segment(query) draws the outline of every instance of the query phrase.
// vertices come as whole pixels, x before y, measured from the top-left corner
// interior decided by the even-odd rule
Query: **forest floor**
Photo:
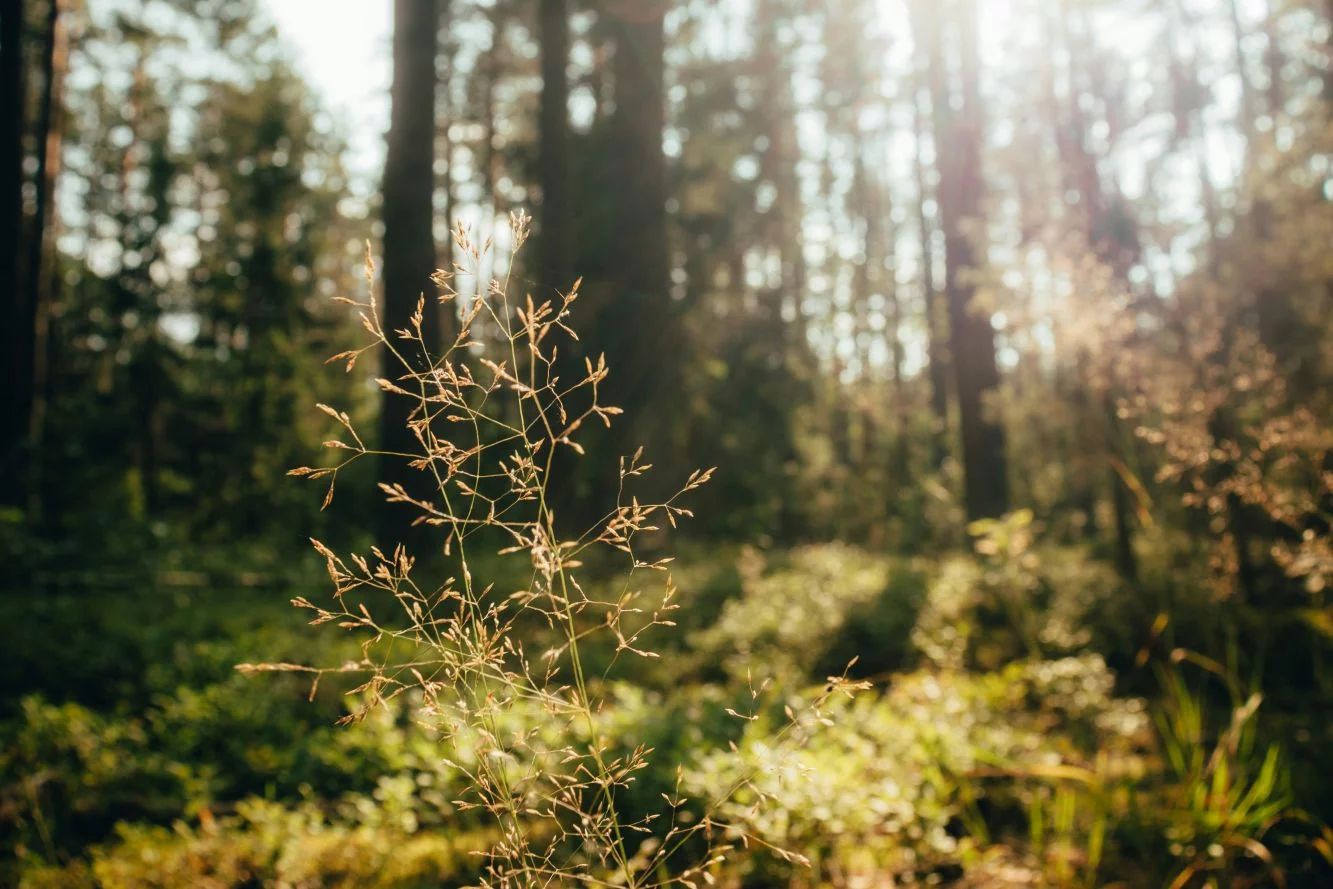
[[[752,846],[716,866],[713,878],[732,885],[869,886],[921,881],[962,886],[1081,885],[1253,884],[1328,885],[1328,779],[1315,765],[1331,737],[1316,692],[1254,704],[1251,685],[1169,653],[1169,627],[1152,643],[1153,609],[1128,595],[1114,573],[1076,549],[1047,547],[1007,560],[897,558],[832,544],[764,553],[748,548],[688,548],[674,575],[682,600],[675,628],[653,628],[656,658],[626,658],[590,646],[587,658],[600,676],[605,730],[622,746],[648,745],[651,765],[616,803],[635,817],[655,810],[663,793],[683,791],[712,816],[810,860],[809,869]],[[459,808],[466,740],[445,744],[402,698],[350,727],[336,724],[359,700],[348,677],[238,672],[239,663],[342,664],[363,656],[353,636],[311,629],[290,598],[327,596],[326,577],[304,570],[222,589],[203,576],[177,574],[140,588],[51,590],[4,600],[0,644],[9,662],[0,713],[0,829],[6,849],[0,882],[28,887],[356,886],[413,887],[469,884],[493,832],[485,817]],[[783,732],[786,708],[818,698],[830,676],[868,681],[870,688],[823,706],[831,724],[797,738]],[[1304,669],[1274,658],[1274,669]]]

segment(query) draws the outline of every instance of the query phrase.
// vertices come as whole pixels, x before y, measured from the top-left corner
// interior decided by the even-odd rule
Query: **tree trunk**
[[[0,102],[4,102],[0,122],[0,286],[6,289],[4,318],[0,328],[3,332],[4,390],[4,414],[0,418],[0,504],[18,506],[24,501],[24,459],[32,390],[31,370],[32,328],[27,323],[26,293],[19,281],[22,223],[24,88],[22,45],[25,6],[22,0],[7,0],[0,4]]]
[[[897,429],[893,453],[893,478],[905,490],[911,486],[911,408],[905,372],[906,357],[903,336],[903,313],[896,277],[897,263],[895,255],[897,237],[892,218],[891,198],[886,189],[885,205],[881,210],[889,229],[885,240],[884,277],[884,293],[886,301],[886,330],[889,342],[893,379],[893,396]]]
[[[500,2],[491,6],[487,18],[490,26],[491,40],[490,49],[479,58],[479,67],[483,83],[481,101],[484,132],[484,146],[480,157],[484,218],[482,229],[483,240],[494,236],[497,221],[500,217],[500,198],[498,186],[501,170],[500,154],[497,149],[498,121],[498,87],[503,70],[504,34],[509,8]],[[484,289],[497,274],[499,258],[495,250],[482,251],[477,277],[480,286]]]
[[[778,284],[773,289],[775,321],[782,324],[782,346],[788,350],[788,361],[807,348],[802,309],[807,287],[808,275],[800,232],[800,221],[803,212],[796,166],[798,149],[793,117],[794,112],[790,70],[784,65],[779,24],[784,13],[778,0],[760,0],[755,11],[756,70],[764,85],[761,107],[768,144],[763,156],[763,177],[772,183],[775,195],[773,203],[766,214],[767,224],[763,230],[763,239],[776,246],[780,272]],[[788,314],[795,320],[791,324],[784,322]]]
[[[940,171],[939,202],[946,257],[946,292],[963,448],[965,503],[969,520],[998,516],[1007,511],[1009,501],[1004,429],[988,412],[986,402],[999,386],[993,329],[988,315],[976,312],[973,303],[976,287],[971,278],[978,264],[973,239],[983,236],[983,184],[981,168],[982,135],[975,0],[960,0],[954,20],[959,23],[959,48],[961,104],[957,113],[951,108],[938,10],[921,1],[916,10],[923,16],[928,45],[937,166]]]
[[[393,345],[419,372],[429,359],[421,348],[398,339],[395,330],[409,328],[419,299],[425,294],[422,334],[427,345],[442,342],[439,308],[430,279],[436,267],[433,231],[433,175],[435,124],[435,51],[439,13],[436,0],[394,0],[392,106],[383,189],[384,246],[382,326]],[[392,454],[414,453],[418,444],[408,425],[414,406],[413,400],[385,393],[381,406],[379,448]],[[381,504],[378,541],[386,546],[402,541],[414,516],[403,504]],[[421,495],[420,474],[409,469],[403,456],[386,456],[381,459],[381,481],[406,485],[410,491]],[[401,377],[405,370],[386,348],[383,357],[383,375],[391,380]]]
[[[663,82],[665,44],[662,0],[618,0],[602,5],[595,33],[610,51],[609,65],[597,64],[595,90],[604,90],[602,76],[608,75],[612,106],[604,122],[607,152],[598,187],[605,191],[606,229],[610,234],[604,243],[579,244],[581,255],[603,263],[603,272],[587,286],[577,308],[582,330],[579,342],[562,349],[561,387],[583,379],[585,357],[595,366],[603,355],[610,375],[598,385],[597,403],[622,410],[609,429],[591,434],[583,444],[593,446],[592,457],[586,461],[564,446],[553,452],[548,502],[565,530],[582,532],[606,512],[604,495],[617,489],[617,458],[629,456],[642,444],[662,473],[653,476],[664,479],[670,474],[669,451],[664,445],[674,417],[669,410],[650,411],[659,393],[675,385],[683,345],[675,313],[669,299],[665,159],[662,148],[665,114]]]
[[[614,288],[610,301],[601,307],[612,326],[598,322],[604,339],[593,348],[606,348],[611,373],[605,388],[608,402],[625,410],[620,432],[612,438],[623,453],[635,449],[653,395],[673,383],[678,342],[674,314],[669,303],[665,157],[662,144],[665,123],[664,70],[664,4],[655,0],[629,0],[608,9],[614,52],[611,65],[615,106],[610,124],[613,142],[612,183],[614,230],[622,238],[610,282]]]
[[[28,465],[28,504],[31,515],[41,516],[40,484],[45,419],[48,397],[50,320],[57,289],[55,238],[57,210],[54,201],[55,187],[60,171],[64,124],[63,87],[68,64],[68,31],[60,15],[63,0],[53,0],[48,21],[49,50],[45,67],[45,84],[38,128],[37,202],[31,232],[27,269],[28,303],[33,312],[32,395],[27,431],[30,447]]]
[[[921,89],[917,89],[913,104],[913,117],[915,140],[913,163],[918,195],[916,204],[921,268],[921,281],[927,336],[927,375],[931,388],[932,430],[931,467],[937,471],[948,454],[947,440],[948,424],[948,363],[945,355],[947,327],[934,277],[933,225],[926,211],[926,203],[933,193],[927,181],[922,146],[925,137],[925,114],[921,106]]]
[[[454,268],[456,246],[453,233],[456,224],[455,213],[456,201],[453,177],[454,141],[450,126],[454,116],[454,103],[452,88],[457,63],[458,43],[450,32],[452,21],[449,14],[454,11],[447,3],[439,15],[439,40],[436,47],[439,74],[436,89],[436,103],[435,122],[439,156],[443,163],[443,171],[436,178],[435,187],[441,192],[441,209],[447,228],[447,233],[442,246],[443,257],[436,257],[439,267],[447,270]],[[447,319],[442,324],[442,336],[447,334],[452,326]],[[444,307],[441,314],[450,314],[456,307]]]
[[[572,238],[569,165],[568,64],[570,33],[567,0],[540,0],[540,42],[542,86],[539,126],[538,177],[541,191],[538,283],[542,294],[549,294],[553,288],[562,292],[572,285]]]

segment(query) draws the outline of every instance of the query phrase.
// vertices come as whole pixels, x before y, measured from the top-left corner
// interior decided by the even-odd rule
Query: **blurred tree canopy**
[[[1250,590],[1286,584],[1270,550],[1325,531],[1322,482],[1306,480],[1311,509],[1294,527],[1266,487],[1295,483],[1257,424],[1307,416],[1321,430],[1328,370],[1327,11],[1316,4],[1193,0],[1149,9],[1112,0],[1015,3],[746,2],[395,2],[393,117],[382,199],[346,175],[338,124],[295,70],[262,5],[251,1],[27,2],[5,9],[4,264],[9,281],[2,489],[12,524],[39,539],[135,549],[208,531],[227,539],[293,540],[287,529],[320,521],[281,472],[326,431],[307,403],[334,397],[319,363],[352,329],[331,296],[357,291],[365,239],[383,260],[382,303],[391,327],[405,325],[424,294],[429,335],[443,344],[454,325],[438,315],[428,272],[463,260],[451,231],[456,217],[498,243],[478,260],[481,278],[509,276],[540,302],[582,279],[583,352],[563,357],[571,369],[603,355],[614,370],[606,396],[626,411],[604,450],[627,454],[642,440],[667,471],[703,463],[725,466],[701,511],[704,533],[779,541],[840,538],[908,552],[964,540],[963,523],[1030,504],[1066,539],[1090,541],[1132,578],[1138,537],[1150,528],[1179,526]],[[536,206],[538,246],[512,266],[500,221],[523,206]],[[557,494],[570,517],[614,481],[571,464],[573,481]],[[375,413],[374,361],[353,370],[350,408]],[[1319,441],[1286,439],[1284,458],[1322,473]],[[406,533],[392,507],[357,528],[380,539]],[[384,413],[381,436],[390,445],[406,419]]]

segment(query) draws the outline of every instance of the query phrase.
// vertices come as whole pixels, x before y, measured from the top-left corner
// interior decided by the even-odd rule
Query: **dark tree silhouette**
[[[965,482],[965,502],[969,520],[999,516],[1009,509],[1004,427],[987,412],[986,397],[997,389],[999,380],[993,332],[989,315],[977,312],[973,302],[976,289],[972,276],[980,265],[974,240],[983,221],[982,135],[975,2],[960,0],[953,20],[958,24],[958,80],[961,100],[956,110],[952,104],[938,8],[929,2],[916,5],[927,38],[937,167],[940,174],[938,200],[945,241],[946,269],[945,289],[948,306],[951,353],[957,389]]]
[[[440,10],[436,0],[394,0],[392,106],[383,189],[384,236],[382,322],[397,348],[400,342],[392,332],[409,327],[419,299],[425,294],[422,329],[425,341],[438,351],[442,338],[440,312],[430,279],[436,267],[433,231],[433,203],[437,24]],[[411,401],[386,395],[380,413],[380,449],[392,453],[411,453],[417,446],[409,425]],[[387,543],[403,539],[411,513],[397,504],[383,505],[379,524],[380,539]],[[412,487],[419,475],[401,458],[389,456],[382,461],[381,480]],[[392,380],[402,373],[396,357],[385,352],[384,375]],[[427,357],[403,343],[399,350],[408,361],[423,362]]]
[[[572,218],[570,196],[569,135],[568,97],[569,15],[566,0],[540,0],[540,42],[542,85],[539,128],[538,178],[541,191],[539,259],[538,276],[542,293],[549,293],[552,288],[563,290],[571,284],[572,268]]]
[[[0,99],[3,109],[0,113],[0,286],[6,290],[2,339],[4,365],[3,398],[4,411],[0,421],[0,502],[17,505],[22,499],[22,460],[31,394],[31,328],[26,323],[26,292],[19,281],[21,255],[24,109],[24,70],[21,50],[24,20],[24,3],[20,0],[11,0],[0,5]]]

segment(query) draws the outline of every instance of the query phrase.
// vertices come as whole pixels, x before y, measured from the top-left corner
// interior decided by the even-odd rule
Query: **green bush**
[[[806,730],[829,718],[819,732],[778,734],[776,720],[759,718],[749,724],[735,754],[724,748],[703,756],[687,774],[687,787],[707,798],[739,785],[743,790],[722,807],[725,816],[747,826],[766,843],[806,855],[826,875],[870,871],[892,880],[923,877],[976,864],[989,832],[984,810],[1004,803],[1009,785],[987,784],[978,775],[989,770],[1049,766],[1096,749],[1131,752],[1148,722],[1142,701],[1112,698],[1113,678],[1099,657],[1014,664],[996,673],[980,674],[920,672],[900,676],[882,696],[863,695],[850,702],[839,701],[804,721]],[[790,870],[780,858],[761,858],[743,866]]]
[[[921,598],[922,574],[896,559],[875,555],[848,545],[834,543],[802,547],[769,559],[755,550],[744,551],[739,562],[742,595],[725,603],[714,626],[696,635],[695,647],[709,659],[722,663],[730,676],[802,682],[826,674],[840,674],[858,654],[866,661],[856,666],[863,673],[879,673],[904,666],[908,651],[908,638]]]
[[[377,795],[363,810],[374,815],[369,819],[343,819],[332,816],[313,803],[290,806],[254,799],[240,802],[232,815],[163,827],[124,825],[118,829],[115,843],[93,849],[89,860],[65,867],[34,865],[23,874],[19,889],[59,889],[94,886],[104,889],[221,889],[244,886],[270,886],[294,889],[421,889],[476,879],[481,859],[474,854],[492,844],[493,836],[459,831],[448,833],[418,831],[409,823],[393,823],[395,803],[390,795]]]

